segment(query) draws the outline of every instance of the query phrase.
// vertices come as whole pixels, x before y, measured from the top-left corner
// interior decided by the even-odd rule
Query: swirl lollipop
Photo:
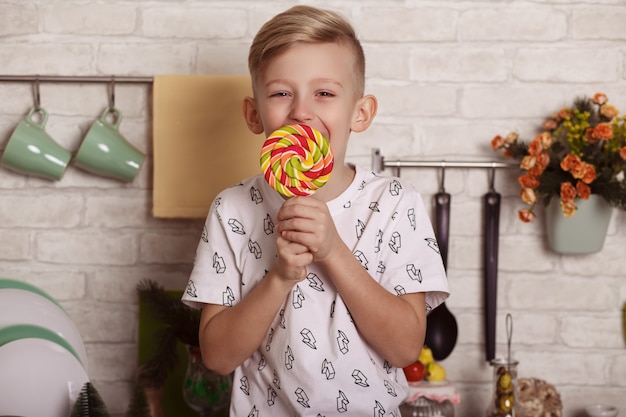
[[[293,124],[282,127],[270,134],[263,146],[260,159],[261,168],[265,178],[271,187],[285,197],[300,196],[309,196],[326,183],[330,177],[333,168],[334,160],[328,140],[317,130],[307,125]]]

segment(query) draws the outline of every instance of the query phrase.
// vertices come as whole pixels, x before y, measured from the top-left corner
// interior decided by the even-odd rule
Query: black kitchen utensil
[[[455,346],[458,334],[458,327],[454,315],[447,309],[445,301],[429,313],[427,317],[427,328],[424,344],[431,349],[435,360],[442,360],[449,356]],[[450,206],[451,196],[445,190],[444,186],[445,170],[443,167],[441,177],[440,190],[435,196],[436,218],[435,232],[438,241],[438,245],[444,266],[447,270],[448,241],[449,235]]]
[[[485,340],[486,360],[490,361],[495,358],[496,324],[497,290],[498,258],[499,225],[500,211],[501,195],[495,191],[494,187],[495,173],[495,168],[491,170],[490,186],[490,190],[484,197],[485,211],[484,236],[484,292],[485,314]]]

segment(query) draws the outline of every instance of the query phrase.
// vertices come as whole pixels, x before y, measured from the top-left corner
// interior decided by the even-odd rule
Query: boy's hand
[[[313,258],[307,247],[298,243],[292,242],[279,235],[276,242],[278,258],[275,267],[279,277],[287,281],[298,282],[306,278],[307,272],[306,266],[312,262]]]
[[[292,197],[285,202],[277,214],[278,225],[277,229],[283,239],[306,247],[312,256],[312,261],[323,262],[329,257],[342,241],[336,230],[335,225],[327,206],[324,202],[310,197]]]

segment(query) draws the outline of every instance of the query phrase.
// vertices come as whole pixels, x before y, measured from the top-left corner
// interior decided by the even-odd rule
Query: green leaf
[[[70,417],[110,417],[106,407],[102,399],[93,385],[89,381],[83,385],[78,398],[73,407],[71,412]]]

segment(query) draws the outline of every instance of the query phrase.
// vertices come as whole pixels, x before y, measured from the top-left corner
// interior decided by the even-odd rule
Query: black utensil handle
[[[427,326],[425,338],[425,345],[431,348],[434,358],[439,361],[444,359],[450,355],[456,343],[458,334],[458,326],[455,317],[447,308],[444,302],[428,314],[427,319]],[[445,269],[447,267],[448,243],[449,237],[450,203],[452,197],[448,193],[441,191],[435,195],[436,220],[435,225],[435,231],[439,249]]]
[[[484,196],[485,208],[485,235],[484,258],[485,278],[484,282],[485,322],[485,336],[486,356],[487,362],[495,358],[496,322],[497,292],[498,254],[499,223],[501,196],[496,191],[491,191]]]
[[[438,245],[445,269],[447,269],[448,246],[450,219],[450,207],[451,195],[448,193],[443,191],[435,194],[436,212],[436,225],[435,229]]]

